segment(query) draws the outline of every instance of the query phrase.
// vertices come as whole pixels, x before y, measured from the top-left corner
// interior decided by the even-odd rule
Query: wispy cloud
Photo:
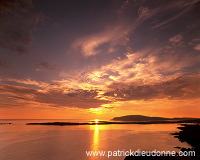
[[[197,6],[195,5],[198,5],[199,0],[190,1],[185,0],[181,1],[173,1],[167,4],[162,6],[157,9],[158,11],[158,13],[162,14],[160,15],[164,14],[168,15],[170,11],[173,12],[177,13],[170,16],[171,17],[167,16],[168,17],[170,18],[163,19],[165,20],[161,19],[160,18],[160,22],[159,22],[153,27],[157,28],[168,24],[172,22],[182,16],[188,12],[192,10]]]
[[[200,39],[198,36],[197,38],[193,38],[189,43],[189,46],[190,44],[193,48],[193,49],[198,51],[199,49],[200,51]]]
[[[174,36],[170,38],[169,37],[169,42],[174,43],[179,43],[183,40],[183,36],[180,34]]]
[[[194,47],[194,49],[200,51],[200,44],[196,44]]]
[[[52,85],[43,81],[37,81],[30,78],[23,79],[7,78],[3,78],[5,79],[0,79],[0,82],[5,83],[15,83],[15,85],[26,85],[30,87],[31,86],[33,86],[38,87],[43,89],[49,87],[47,86]]]
[[[123,26],[112,26],[114,27],[109,27],[103,31],[78,39],[73,43],[72,47],[73,49],[81,51],[85,57],[92,56],[96,55],[102,52],[102,48],[108,52],[114,52],[115,50],[114,48],[118,45],[122,44],[123,41],[126,37],[128,32],[128,28]]]

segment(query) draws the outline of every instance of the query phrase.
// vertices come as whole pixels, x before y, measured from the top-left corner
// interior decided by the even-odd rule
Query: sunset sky
[[[172,117],[199,117],[200,107],[200,0],[32,0],[0,0],[0,119],[110,119],[116,116],[131,115],[138,115]]]

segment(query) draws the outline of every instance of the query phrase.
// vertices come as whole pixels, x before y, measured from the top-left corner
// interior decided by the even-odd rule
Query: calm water
[[[107,157],[86,157],[86,150],[103,150],[107,151],[124,150],[135,150],[139,149],[147,151],[157,150],[172,151],[172,150],[179,151],[173,147],[179,146],[184,147],[189,147],[188,144],[179,142],[179,140],[173,137],[170,133],[176,132],[178,124],[153,124],[149,125],[127,124],[100,125],[80,126],[54,126],[32,125],[25,125],[26,123],[33,122],[48,122],[63,121],[67,122],[71,121],[75,122],[75,120],[8,120],[4,121],[0,120],[0,123],[4,122],[12,122],[12,125],[0,125],[0,159],[3,160],[73,160],[71,159],[80,160],[89,160],[102,159],[100,160],[108,159]],[[109,159],[122,160],[125,158],[123,157],[110,157]]]

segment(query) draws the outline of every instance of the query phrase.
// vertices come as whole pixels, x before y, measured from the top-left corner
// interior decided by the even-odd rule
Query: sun
[[[99,123],[99,120],[97,119],[94,120],[96,125],[97,124]]]

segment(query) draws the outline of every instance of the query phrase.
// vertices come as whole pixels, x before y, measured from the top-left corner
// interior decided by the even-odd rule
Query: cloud
[[[189,11],[189,9],[185,9],[187,10],[184,10],[176,15],[170,18],[155,25],[155,28],[157,28],[167,24],[173,21],[183,15],[187,12]]]
[[[123,1],[122,2],[122,3],[120,7],[117,11],[118,14],[120,14],[125,10],[129,3],[129,1],[127,0]]]
[[[27,46],[32,43],[33,39],[33,27],[37,24],[44,19],[44,15],[40,13],[35,10],[31,0],[5,0],[1,2],[0,3],[0,47],[2,48],[18,54],[18,55],[27,54],[28,50]]]
[[[190,28],[185,33],[186,27],[177,31],[181,27],[170,22],[177,20],[177,23],[181,21],[184,14],[190,12],[197,1],[184,1],[162,1],[158,3],[151,4],[152,1],[137,1],[137,7],[134,4],[136,1],[123,1],[117,19],[112,21],[97,33],[91,33],[77,39],[73,42],[71,47],[72,51],[80,53],[85,57],[92,57],[87,59],[80,59],[84,57],[68,55],[69,60],[75,60],[79,65],[60,72],[61,77],[65,79],[50,80],[47,82],[41,82],[29,78],[25,79],[5,79],[0,89],[2,94],[7,95],[10,100],[18,102],[31,103],[60,107],[95,108],[118,101],[137,100],[168,99],[188,99],[198,97],[199,85],[199,76],[195,75],[197,71],[200,56],[197,52],[199,50],[199,40],[193,39],[189,47],[185,44],[191,40],[194,34],[190,34]],[[43,18],[42,14],[37,12],[30,1],[4,1],[0,5],[0,47],[22,55],[28,52],[27,47],[33,40],[32,30]],[[35,65],[36,71],[50,71],[58,69],[58,66],[47,61],[43,61]],[[0,68],[5,67],[6,61],[0,58]],[[167,24],[173,24],[162,28],[156,29]],[[152,28],[155,21],[159,22]],[[71,62],[67,66],[73,66]],[[186,15],[190,18],[190,13]],[[188,76],[189,73],[194,75]],[[187,23],[183,22],[184,26]],[[88,31],[82,34],[88,33]]]
[[[126,58],[122,59],[115,59],[109,64],[103,66],[99,69],[92,71],[86,75],[89,83],[98,85],[101,84],[108,85],[114,82],[124,82],[128,83],[133,82],[149,84],[150,83],[155,83],[159,81],[167,80],[183,74],[185,69],[199,62],[199,55],[193,55],[192,53],[188,54],[186,52],[179,54],[180,51],[175,50],[167,52],[165,47],[161,48],[151,48],[141,51],[126,54]]]
[[[43,61],[41,62],[40,63],[36,65],[36,70],[38,71],[51,70],[55,70],[59,68],[55,65],[51,64],[47,61]]]
[[[40,88],[45,89],[50,86],[52,85],[50,84],[49,84],[43,81],[37,81],[30,78],[22,79],[6,78],[2,79],[0,79],[0,82],[5,83],[11,83],[17,85],[30,86],[28,87],[32,86]]]
[[[183,36],[180,34],[174,36],[170,38],[169,37],[169,42],[174,43],[181,43],[182,39],[183,41]]]
[[[195,50],[200,51],[200,42],[198,45],[197,43],[194,47]]]
[[[4,95],[9,95],[6,97],[11,100],[17,102],[22,103],[37,103],[42,105],[43,104],[55,107],[63,107],[78,108],[82,108],[86,109],[91,108],[95,108],[99,107],[103,104],[105,104],[109,102],[110,101],[105,100],[101,100],[96,97],[97,95],[97,91],[91,90],[75,90],[70,92],[66,92],[65,90],[58,88],[52,88],[44,90],[42,89],[35,89],[30,87],[26,87],[15,85],[6,84],[2,84],[0,87],[1,94]]]
[[[193,38],[189,43],[189,46],[190,44],[193,48],[195,50],[199,51],[200,49],[200,39],[198,36],[197,38]]]
[[[139,18],[150,17],[152,16],[152,11],[149,11],[151,10],[147,7],[145,7],[141,6],[138,10]]]
[[[55,106],[60,107],[83,108],[87,109],[88,108],[96,108],[103,104],[108,103],[108,101],[104,100],[100,100],[96,98],[95,99],[96,94],[94,91],[86,90],[88,91],[84,91],[80,90],[75,92],[77,93],[67,93],[67,95],[64,91],[60,90],[48,90],[50,91],[43,93],[38,93],[40,94],[36,95],[35,100],[37,102],[49,104],[53,104]]]
[[[178,77],[186,77],[184,82],[188,87],[185,89],[189,91],[191,83],[195,84],[199,79],[194,76],[197,80],[193,83],[186,75],[189,73],[195,73],[193,68],[199,61],[199,55],[191,53],[187,53],[187,50],[180,50],[176,48],[171,51],[166,51],[166,45],[162,47],[154,48],[154,47],[126,54],[126,57],[122,58],[117,58],[113,60],[108,64],[102,66],[102,67],[89,70],[85,71],[84,69],[79,72],[74,73],[72,77],[65,77],[66,79],[54,81],[59,84],[59,87],[63,90],[67,91],[67,95],[72,98],[75,97],[78,99],[81,99],[81,97],[89,97],[90,100],[94,99],[103,100],[107,101],[107,104],[118,101],[139,100],[163,99],[164,98],[175,98],[175,96],[179,98],[183,97],[181,92],[186,93],[183,87],[178,91],[180,80],[180,85],[183,79]],[[175,85],[168,85],[169,82],[173,83]],[[186,97],[184,98],[189,98],[189,93]],[[194,92],[194,96],[197,92],[193,89],[195,93]],[[177,94],[173,96],[173,92]],[[187,85],[187,80],[189,84]],[[169,89],[171,86],[171,90]]]
[[[164,98],[173,95],[170,93],[162,93],[156,88],[162,83],[163,85],[168,82],[171,82],[181,76],[185,77],[189,73],[193,74],[198,72],[196,68],[199,63],[200,59],[200,55],[194,51],[189,48],[187,44],[183,40],[187,41],[182,34],[176,34],[169,38],[168,35],[163,43],[159,43],[154,46],[147,48],[141,49],[137,51],[131,51],[125,54],[125,56],[113,59],[110,63],[103,65],[99,68],[95,68],[90,70],[84,71],[77,76],[76,80],[69,80],[63,81],[63,85],[65,83],[74,88],[78,87],[86,89],[87,88],[98,88],[102,93],[98,92],[98,96],[104,99],[111,101],[118,101],[123,100],[124,96],[129,97],[125,99],[129,99],[132,100],[132,93],[139,99],[143,99]],[[121,90],[117,91],[111,87],[113,85],[126,89],[128,85],[131,87],[126,90]],[[167,91],[164,87],[163,90]],[[115,95],[121,95],[117,97]],[[135,95],[137,93],[138,91],[138,95]]]
[[[76,40],[74,42],[72,45],[72,49],[81,53],[86,57],[93,56],[103,53],[108,53],[116,51],[117,46],[122,46],[127,49],[132,42],[130,41],[137,41],[132,38],[134,38],[134,34],[137,30],[141,30],[144,26],[146,29],[150,29],[149,26],[146,26],[146,21],[151,22],[148,24],[154,25],[153,29],[163,26],[177,19],[187,13],[193,10],[196,5],[197,1],[196,0],[192,1],[182,0],[184,1],[174,1],[166,2],[168,1],[163,1],[155,5],[150,4],[146,1],[139,2],[137,1],[131,2],[127,1],[123,1],[118,11],[121,17],[117,19],[115,24],[110,24],[110,26],[102,30],[97,33],[90,34]],[[183,41],[183,35],[180,34],[175,37],[171,37],[170,42],[176,43]],[[124,12],[125,9],[128,12]]]
[[[163,7],[157,8],[157,13],[161,13],[159,14],[161,15],[165,14],[167,18],[168,16],[169,18],[164,19],[160,19],[160,23],[159,21],[154,27],[156,28],[166,25],[182,16],[188,12],[192,10],[197,6],[195,5],[198,5],[199,0],[190,1],[184,0],[180,1],[174,1],[164,4],[163,3]],[[176,13],[171,16],[169,16],[170,14],[169,15],[170,11],[172,14],[173,12]]]
[[[106,49],[108,53],[114,51],[114,47],[118,46],[116,45],[121,45],[122,41],[125,39],[129,29],[122,26],[113,26],[112,28],[110,27],[107,29],[98,33],[93,34],[82,38],[77,39],[73,44],[72,47],[73,49],[77,50],[77,49],[81,51],[85,57],[92,56],[96,55],[102,52],[101,46],[103,49],[103,45],[107,45],[107,49]]]
[[[24,85],[25,84],[29,84],[29,86],[20,86],[16,84],[5,84],[5,83],[0,86],[1,97],[4,96],[5,103],[13,101],[16,106],[25,104],[33,103],[38,105],[42,105],[56,107],[64,107],[86,109],[93,108],[97,108],[109,105],[113,102],[127,101],[134,100],[152,100],[161,99],[180,100],[184,100],[195,99],[200,98],[200,74],[195,74],[191,75],[183,76],[169,79],[166,81],[159,81],[156,83],[152,83],[146,84],[142,82],[134,82],[130,83],[122,82],[114,82],[109,85],[105,90],[94,89],[89,90],[83,89],[72,89],[62,86],[63,87],[51,86],[47,87],[40,85],[44,88],[36,89],[32,85],[39,85],[40,83],[36,83],[33,81],[24,81]],[[5,95],[6,95],[8,100],[6,100]],[[20,81],[22,85],[23,81]]]
[[[197,75],[193,75],[176,78],[172,80],[151,85],[132,85],[124,83],[119,83],[110,85],[111,91],[105,93],[104,95],[107,96],[115,97],[117,101],[118,99],[119,101],[138,100],[143,100],[164,99],[191,99],[200,98],[200,74],[195,74]]]
[[[29,88],[27,87],[17,86],[6,84],[2,84],[0,88],[1,92],[1,93],[6,94],[10,94],[11,92],[11,95],[16,95],[17,97],[17,95],[21,97],[21,95],[24,99],[25,98],[29,95],[32,94],[36,94],[39,92],[35,89]]]

